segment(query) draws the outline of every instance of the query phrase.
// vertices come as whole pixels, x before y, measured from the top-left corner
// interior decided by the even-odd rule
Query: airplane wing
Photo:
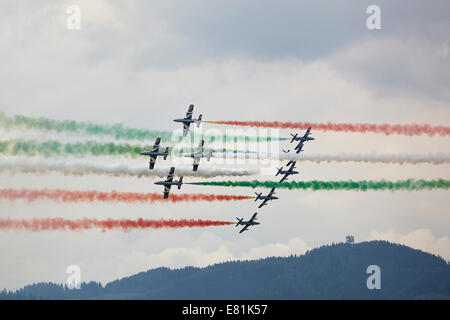
[[[295,149],[297,154],[298,154],[302,151],[303,151],[302,147],[303,149],[303,144],[299,144]]]
[[[149,167],[150,170],[154,168],[156,161],[156,156],[150,156]]]
[[[275,191],[275,187],[273,187],[270,191],[268,195],[268,196],[272,196],[273,195]]]
[[[247,230],[248,230],[249,226],[250,225],[245,225],[245,227],[238,232],[241,233]]]
[[[305,145],[304,144],[303,141],[299,142],[297,146],[294,148],[295,150],[299,149],[303,149],[301,148]]]
[[[183,136],[187,136],[188,130],[189,132],[190,123],[183,123]]]
[[[287,180],[287,179],[289,175],[287,174],[285,174],[279,182],[280,183],[281,183],[286,180]]]
[[[194,107],[195,106],[191,104],[188,109],[188,110],[186,114],[185,120],[191,120],[192,118],[193,111]]]
[[[304,137],[308,137],[310,133],[311,129],[311,127],[309,127],[306,132],[305,131]]]
[[[296,161],[292,161],[290,165],[290,169],[289,167],[288,171],[292,171],[295,167],[296,163]]]
[[[165,185],[164,188],[164,199],[167,199],[168,198],[171,186],[172,185]]]
[[[173,180],[174,173],[175,169],[174,167],[171,167],[169,173],[167,177],[166,182],[172,182]]]
[[[196,153],[196,154],[193,155],[193,171],[197,171],[198,167],[200,163],[200,159],[201,155]]]
[[[202,141],[200,142],[198,148],[197,146],[197,151],[198,153],[202,153],[204,149],[204,140],[200,140]]]
[[[248,221],[251,222],[252,222],[256,219],[257,213],[254,213],[250,220]]]
[[[267,205],[265,204],[269,201],[266,199],[262,200],[264,201],[257,207],[259,208],[263,207],[265,205]]]
[[[159,150],[159,146],[161,138],[159,136],[156,140],[154,146],[153,144],[152,152],[158,152]]]

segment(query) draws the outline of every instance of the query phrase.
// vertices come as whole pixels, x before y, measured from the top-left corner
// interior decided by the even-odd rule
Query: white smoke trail
[[[145,163],[139,165],[124,163],[105,163],[77,160],[57,160],[51,159],[39,160],[20,158],[12,158],[10,159],[0,159],[0,172],[19,173],[46,174],[52,172],[57,172],[66,175],[80,176],[87,175],[131,176],[142,177],[149,177],[153,176],[166,177],[169,171],[170,166],[156,164],[154,170],[149,170]],[[192,165],[175,165],[175,176],[209,177],[226,176],[245,176],[259,174],[258,170],[228,168],[222,168],[207,166],[200,166],[195,173],[192,169]]]
[[[219,157],[233,158],[258,159],[283,160],[310,161],[318,163],[323,162],[356,162],[379,163],[406,164],[418,164],[422,163],[437,164],[445,164],[450,163],[450,154],[434,154],[430,153],[426,154],[385,154],[369,153],[365,154],[357,153],[337,153],[333,154],[319,153],[302,153],[298,154],[292,153],[275,154],[261,153],[256,154],[248,153],[215,153],[214,156]]]

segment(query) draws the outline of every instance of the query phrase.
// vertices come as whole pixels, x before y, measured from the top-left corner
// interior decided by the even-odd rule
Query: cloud
[[[385,240],[406,245],[416,249],[418,249],[438,255],[439,255],[450,262],[450,238],[447,236],[436,237],[430,229],[423,228],[414,230],[407,233],[406,234],[398,232],[393,228],[386,231],[380,231],[372,230],[368,236],[368,240]]]
[[[448,53],[449,40],[433,41],[411,37],[402,38],[398,35],[383,36],[375,38],[370,38],[348,47],[338,52],[335,56],[330,58],[331,64],[335,66],[345,78],[351,81],[361,81],[366,87],[371,88],[378,95],[383,97],[396,96],[407,96],[425,99],[449,101],[450,97],[450,57]],[[450,22],[445,28],[450,30]]]
[[[299,237],[295,237],[290,239],[287,243],[271,243],[263,246],[252,248],[245,254],[240,255],[242,259],[256,259],[264,257],[275,256],[288,256],[292,254],[301,255],[311,248]]]

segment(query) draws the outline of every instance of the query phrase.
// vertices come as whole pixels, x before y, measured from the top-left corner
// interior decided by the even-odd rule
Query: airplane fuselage
[[[150,152],[140,152],[141,155],[154,156],[164,156],[168,154],[169,153],[163,152],[154,152],[148,151]]]
[[[278,197],[274,196],[259,196],[258,199],[265,200],[272,200],[279,199]]]
[[[208,157],[208,153],[202,152],[197,152],[195,153],[185,154],[181,155],[185,157],[198,158],[206,158]]]
[[[279,174],[286,175],[300,174],[299,173],[298,171],[292,171],[294,170],[290,171],[286,170],[283,170],[279,171]]]
[[[292,139],[295,141],[299,141],[303,142],[308,141],[315,140],[315,138],[311,137],[299,137]]]
[[[261,223],[254,221],[253,222],[247,221],[243,221],[239,223],[241,224],[239,225],[249,226],[258,225]]]
[[[177,122],[187,124],[198,122],[198,120],[196,119],[175,119],[172,121]]]
[[[159,185],[169,186],[170,184],[170,186],[175,185],[181,185],[184,183],[177,181],[170,181],[172,182],[164,181],[156,181],[158,182],[154,182],[154,184]]]

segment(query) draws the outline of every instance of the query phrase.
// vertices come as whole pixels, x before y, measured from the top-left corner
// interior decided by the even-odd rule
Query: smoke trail
[[[449,190],[450,184],[450,180],[441,179],[425,180],[406,179],[408,180],[388,181],[384,180],[376,181],[371,180],[353,181],[324,181],[314,180],[310,181],[288,182],[279,183],[272,181],[259,181],[255,180],[251,181],[226,181],[190,183],[190,184],[210,186],[243,187],[257,188],[258,187],[273,188],[271,187],[291,189],[332,190],[362,191],[375,190],[379,191],[383,190],[398,191],[402,190],[407,191],[436,190],[435,189]]]
[[[142,157],[139,153],[143,151],[150,151],[153,146],[149,146],[134,145],[126,143],[121,144],[111,143],[100,143],[92,141],[73,143],[62,143],[58,141],[50,140],[42,142],[38,142],[34,140],[13,140],[8,140],[0,141],[0,154],[8,156],[25,156],[29,157],[42,155],[46,157],[63,156],[84,156],[88,155],[95,156],[126,156],[134,158],[138,157]],[[169,155],[179,156],[182,153],[194,152],[194,148],[170,148]],[[229,150],[223,149],[211,149],[215,153],[228,153],[233,154],[243,151],[235,150]],[[160,152],[164,151],[164,147],[160,147]]]
[[[251,196],[223,195],[207,194],[171,194],[168,199],[164,199],[162,193],[149,193],[119,192],[115,191],[109,192],[94,191],[96,190],[86,191],[60,190],[61,189],[51,190],[45,189],[41,190],[23,189],[0,189],[0,199],[13,201],[21,199],[30,202],[41,200],[50,200],[60,202],[123,202],[127,203],[144,202],[148,202],[152,203],[157,201],[162,202],[170,202],[174,203],[181,202],[190,202],[205,201],[209,202],[216,201],[232,201],[250,199],[255,198]]]
[[[25,230],[34,232],[47,231],[57,231],[61,230],[78,231],[87,230],[95,228],[102,229],[102,233],[107,230],[120,229],[127,231],[134,229],[144,229],[153,228],[157,229],[164,228],[174,228],[220,226],[235,224],[233,222],[223,221],[186,219],[178,220],[148,220],[140,218],[136,220],[125,219],[113,220],[114,219],[101,220],[84,218],[82,219],[72,220],[61,218],[45,218],[39,219],[37,218],[29,220],[21,219],[8,219],[0,219],[0,230]]]
[[[16,115],[12,117],[7,117],[4,113],[0,111],[0,126],[8,130],[12,128],[25,129],[31,129],[43,131],[50,131],[83,134],[93,136],[108,136],[123,140],[154,140],[158,137],[161,137],[163,141],[179,142],[187,138],[177,135],[172,131],[162,131],[142,129],[130,128],[126,127],[122,124],[107,125],[88,122],[80,122],[72,120],[56,120],[42,117],[38,118],[29,117],[21,115]],[[251,136],[243,136],[227,135],[218,137],[213,135],[200,135],[189,131],[189,139],[193,140],[194,138],[205,139],[208,143],[212,143],[217,138],[223,139],[227,141],[242,141],[246,140],[251,141],[260,142],[284,140],[284,138]]]
[[[450,154],[434,154],[430,153],[426,154],[384,154],[370,153],[366,154],[356,153],[338,153],[334,154],[310,153],[302,153],[298,154],[292,153],[275,154],[261,153],[247,153],[238,152],[234,153],[224,153],[225,157],[237,158],[254,159],[288,160],[305,161],[312,161],[317,163],[324,162],[355,162],[378,163],[413,164],[427,163],[434,164],[445,164],[450,163]],[[216,153],[215,156],[220,157],[222,153]]]
[[[428,124],[362,124],[340,123],[319,123],[297,122],[280,122],[276,121],[272,122],[260,121],[204,121],[210,123],[228,125],[274,128],[293,129],[306,129],[310,127],[314,130],[327,131],[347,132],[372,133],[383,133],[386,135],[397,134],[401,135],[414,136],[425,134],[431,136],[439,135],[440,136],[446,136],[450,135],[450,126],[435,126]]]
[[[76,160],[75,161],[47,159],[43,160],[33,160],[21,158],[14,158],[10,159],[0,159],[0,172],[19,173],[46,174],[53,172],[57,172],[66,175],[78,176],[91,175],[125,176],[144,177],[166,177],[169,171],[170,167],[157,164],[153,170],[149,170],[146,165],[133,165],[126,163],[117,163],[105,164],[105,163]],[[178,176],[194,176],[201,177],[232,176],[245,176],[258,174],[259,171],[246,169],[222,168],[207,166],[200,166],[196,172],[192,171],[192,165],[177,165],[174,173]]]

